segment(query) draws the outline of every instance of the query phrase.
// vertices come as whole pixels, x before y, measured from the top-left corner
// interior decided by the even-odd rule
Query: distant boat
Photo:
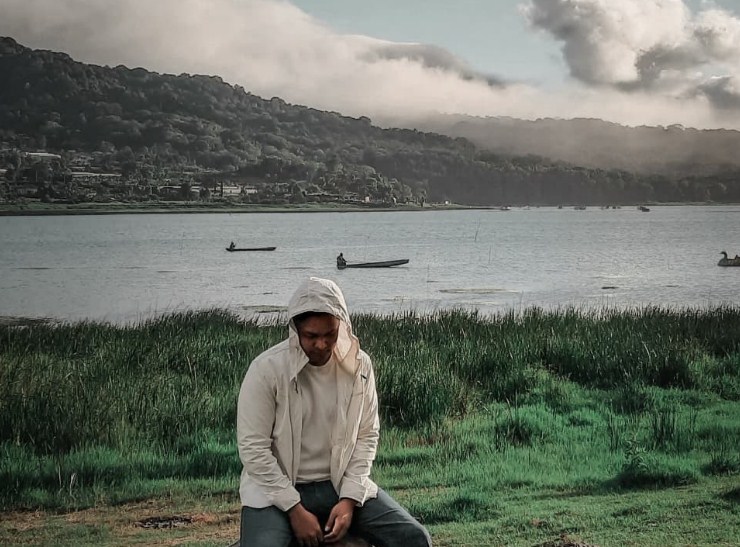
[[[374,262],[356,263],[345,263],[337,262],[337,268],[341,270],[348,268],[380,268],[396,266],[406,264],[409,262],[409,259],[399,259],[393,260]]]
[[[250,248],[230,247],[226,247],[226,251],[232,252],[249,251],[273,251],[277,248],[274,246],[270,247],[254,247]]]
[[[638,206],[637,209],[642,212],[650,212],[650,209],[648,207],[642,206]]]
[[[586,206],[581,205],[573,207],[576,210],[586,210]]]
[[[740,267],[740,256],[736,256],[735,258],[728,258],[727,252],[723,251],[719,254],[723,254],[723,258],[718,261],[718,266],[728,267],[735,266]]]

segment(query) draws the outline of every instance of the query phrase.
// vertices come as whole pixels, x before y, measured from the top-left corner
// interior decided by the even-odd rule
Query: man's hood
[[[352,333],[351,322],[344,297],[340,288],[331,280],[314,277],[310,277],[299,286],[291,298],[288,305],[289,329],[289,337],[291,346],[300,349],[302,355],[306,356],[301,349],[295,324],[293,318],[306,312],[328,313],[340,319],[339,335],[335,349],[335,354],[340,365],[353,375],[357,369],[357,360],[360,347],[358,338]],[[299,372],[308,361],[307,356],[304,362],[300,363],[295,373]]]

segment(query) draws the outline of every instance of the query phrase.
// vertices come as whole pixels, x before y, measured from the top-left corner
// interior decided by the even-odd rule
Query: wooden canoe
[[[374,262],[359,263],[355,263],[337,264],[337,268],[341,270],[348,268],[380,268],[396,266],[406,264],[409,262],[409,259],[396,259],[398,260],[393,260]]]
[[[271,247],[263,247],[245,248],[234,247],[232,248],[228,247],[227,246],[226,251],[230,252],[251,251],[273,251],[277,248],[273,246]]]

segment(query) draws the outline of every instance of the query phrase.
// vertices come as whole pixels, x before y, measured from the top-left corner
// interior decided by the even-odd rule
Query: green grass
[[[375,362],[383,428],[373,477],[430,527],[437,545],[542,545],[564,534],[602,545],[733,545],[740,540],[738,478],[740,463],[740,309],[672,310],[652,309],[592,312],[531,310],[489,318],[462,311],[386,316],[353,316],[355,330]],[[128,327],[89,323],[0,326],[0,511],[39,509],[61,512],[161,498],[191,501],[226,494],[236,508],[239,464],[234,441],[235,407],[239,386],[251,359],[286,335],[285,326],[259,326],[218,310],[174,315]],[[69,529],[48,529],[46,540],[66,545]],[[89,540],[116,545],[113,531]]]

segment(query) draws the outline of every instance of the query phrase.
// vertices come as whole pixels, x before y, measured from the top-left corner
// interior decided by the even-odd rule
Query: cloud
[[[564,42],[564,57],[578,82],[555,92],[477,72],[462,59],[435,45],[396,43],[370,37],[338,33],[285,0],[13,0],[3,0],[0,34],[10,36],[29,47],[63,51],[83,62],[144,68],[161,72],[213,74],[266,98],[278,96],[290,102],[401,125],[403,120],[435,112],[534,119],[540,117],[597,117],[631,125],[669,125],[675,123],[699,127],[740,127],[740,110],[733,101],[738,88],[736,75],[721,70],[737,52],[738,21],[720,10],[707,10],[694,19],[679,0],[543,0],[529,2],[524,12],[532,24]],[[698,76],[700,67],[714,73]]]
[[[464,80],[469,81],[474,80],[487,82],[491,86],[503,87],[505,83],[502,79],[491,75],[486,75],[475,71],[463,60],[438,46],[422,44],[402,44],[389,42],[385,44],[377,44],[363,56],[364,60],[371,62],[382,60],[406,60],[420,63],[424,68],[440,69],[457,75]]]
[[[474,72],[465,62],[439,47],[416,44],[399,44],[362,36],[338,34],[284,0],[128,0],[104,2],[100,0],[4,0],[4,17],[0,22],[0,34],[9,35],[25,45],[64,51],[79,60],[101,64],[138,66],[163,72],[216,74],[264,97],[279,96],[293,102],[356,114],[371,112],[423,108],[456,109],[484,92],[492,84],[499,85],[501,80]]]
[[[700,91],[706,95],[715,106],[721,109],[734,110],[740,110],[740,79],[728,77],[717,77],[711,79],[700,86]]]
[[[705,51],[709,57],[719,61],[725,61],[736,65],[740,63],[740,19],[721,9],[708,9],[698,14],[693,26],[693,37],[701,48]]]
[[[651,90],[675,97],[703,97],[718,109],[737,109],[740,97],[737,93],[740,74],[740,20],[727,11],[712,7],[693,14],[682,0],[530,0],[520,9],[532,27],[544,31],[562,43],[563,56],[573,78],[590,86],[606,86],[627,91]]]

